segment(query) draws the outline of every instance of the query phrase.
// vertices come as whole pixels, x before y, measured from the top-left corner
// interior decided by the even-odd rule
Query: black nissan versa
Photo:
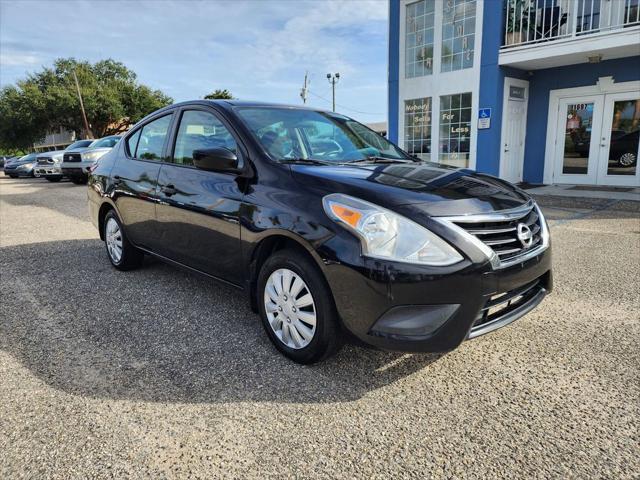
[[[282,353],[301,364],[319,361],[336,350],[347,332],[376,347],[409,352],[442,352],[456,348],[461,342],[507,325],[536,307],[552,287],[550,240],[547,225],[537,204],[519,188],[491,176],[419,161],[356,121],[339,114],[306,108],[234,101],[193,101],[167,107],[144,118],[94,167],[89,182],[89,207],[112,264],[122,271],[140,266],[146,253],[244,289],[271,340]]]

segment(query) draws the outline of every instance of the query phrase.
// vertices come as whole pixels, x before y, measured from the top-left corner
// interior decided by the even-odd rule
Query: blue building
[[[640,169],[637,165],[640,123],[640,0],[390,0],[389,71],[389,137],[407,150],[427,160],[477,169],[516,182],[640,186]]]

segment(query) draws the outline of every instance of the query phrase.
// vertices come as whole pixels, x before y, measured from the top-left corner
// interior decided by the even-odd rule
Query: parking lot
[[[1,178],[0,183],[0,293],[0,478],[61,478],[114,477],[277,478],[519,477],[636,478],[640,469],[640,348],[640,203],[603,200],[541,200],[551,226],[554,251],[555,291],[539,308],[509,327],[467,343],[445,356],[403,355],[348,345],[328,362],[308,367],[296,365],[275,352],[241,292],[150,259],[141,270],[124,273],[112,268],[87,214],[85,187],[36,179],[14,180]]]

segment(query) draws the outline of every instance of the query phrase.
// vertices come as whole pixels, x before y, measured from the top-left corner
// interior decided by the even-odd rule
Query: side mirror
[[[228,149],[223,147],[215,147],[211,148],[194,150],[192,156],[195,167],[202,170],[226,173],[238,172],[238,159],[235,153]]]

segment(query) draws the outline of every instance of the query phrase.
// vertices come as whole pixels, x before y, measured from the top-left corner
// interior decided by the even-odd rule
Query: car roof
[[[164,108],[169,109],[198,104],[203,105],[209,104],[218,106],[226,109],[230,109],[233,107],[269,107],[293,109],[333,113],[327,110],[321,108],[298,105],[276,103],[246,100],[228,99],[221,99],[217,100],[195,100],[180,102]]]

